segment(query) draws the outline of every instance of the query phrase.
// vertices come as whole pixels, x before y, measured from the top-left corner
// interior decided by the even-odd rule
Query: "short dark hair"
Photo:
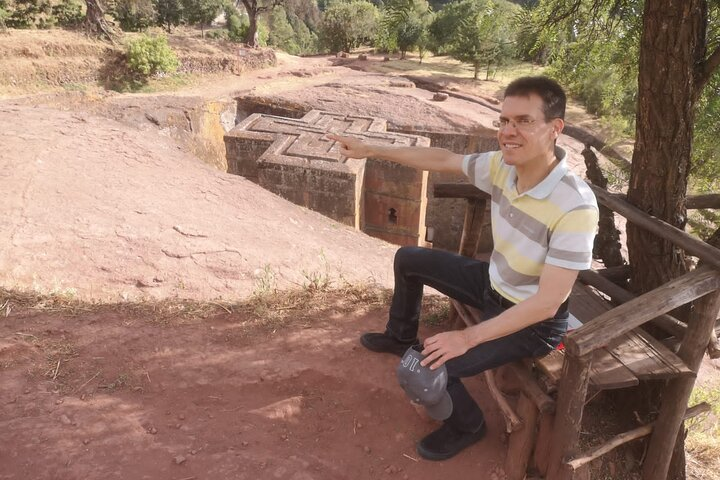
[[[546,121],[555,118],[559,118],[564,119],[566,106],[566,95],[562,87],[556,81],[544,76],[527,76],[516,79],[507,86],[504,97],[517,96],[528,96],[531,94],[537,94],[543,101],[543,111]]]

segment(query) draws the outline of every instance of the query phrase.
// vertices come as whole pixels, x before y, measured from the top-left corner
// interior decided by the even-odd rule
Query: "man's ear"
[[[556,140],[562,132],[564,128],[565,124],[564,120],[559,118],[556,118],[552,120],[553,135]]]

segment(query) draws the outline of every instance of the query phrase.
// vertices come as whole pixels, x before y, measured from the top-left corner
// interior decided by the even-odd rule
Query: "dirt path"
[[[394,373],[397,357],[366,352],[356,341],[362,330],[383,328],[385,308],[367,310],[347,305],[347,297],[323,298],[328,307],[310,314],[295,311],[290,319],[259,323],[248,314],[224,314],[205,318],[153,320],[146,315],[109,309],[78,316],[25,312],[16,313],[0,322],[0,359],[3,387],[0,397],[0,479],[140,479],[167,480],[190,479],[268,479],[319,480],[396,478],[433,479],[445,476],[464,479],[469,471],[491,475],[504,458],[504,447],[500,441],[502,426],[494,406],[479,394],[489,420],[489,433],[485,441],[450,462],[419,461],[413,443],[435,427],[418,416],[398,388]],[[470,384],[477,394],[481,381],[472,380]]]

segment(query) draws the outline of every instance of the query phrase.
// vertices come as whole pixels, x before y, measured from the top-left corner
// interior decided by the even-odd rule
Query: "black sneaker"
[[[445,423],[442,427],[423,438],[417,445],[416,450],[419,455],[428,460],[439,461],[448,459],[454,456],[467,447],[481,440],[484,436],[486,432],[486,427],[484,423],[477,432],[463,432]]]
[[[408,348],[419,343],[417,339],[407,342],[402,342],[395,339],[391,336],[385,333],[366,333],[361,336],[360,341],[363,346],[372,351],[383,353],[391,353],[396,355],[402,357]]]

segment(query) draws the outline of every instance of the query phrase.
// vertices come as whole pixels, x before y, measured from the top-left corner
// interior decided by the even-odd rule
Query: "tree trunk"
[[[478,76],[480,67],[479,63],[474,63],[474,75],[473,79],[476,80],[478,80]]]
[[[684,228],[686,221],[685,201],[692,143],[695,106],[697,96],[695,91],[696,67],[705,56],[705,32],[707,17],[707,5],[705,0],[657,0],[645,2],[640,53],[636,142],[632,161],[628,200],[641,209],[679,228]],[[688,271],[683,251],[654,235],[628,224],[628,247],[632,271],[631,282],[633,291],[638,293],[646,292]]]
[[[247,10],[249,21],[249,25],[245,41],[247,45],[253,48],[258,48],[257,25],[257,12],[249,9]]]
[[[98,0],[85,0],[87,8],[84,26],[88,34],[105,38],[114,44],[115,38],[115,34],[105,20],[103,10]]]
[[[695,107],[698,96],[698,67],[706,57],[705,31],[707,22],[707,0],[654,0],[645,2],[640,50],[636,139],[627,198],[635,206],[683,230],[687,219],[685,201],[691,156]],[[683,251],[658,237],[628,223],[628,250],[631,267],[631,289],[638,294],[646,292],[686,272],[687,268]],[[679,434],[668,478],[675,480],[685,479],[684,438]],[[662,387],[654,386],[636,398],[636,407],[641,414],[658,409]]]

